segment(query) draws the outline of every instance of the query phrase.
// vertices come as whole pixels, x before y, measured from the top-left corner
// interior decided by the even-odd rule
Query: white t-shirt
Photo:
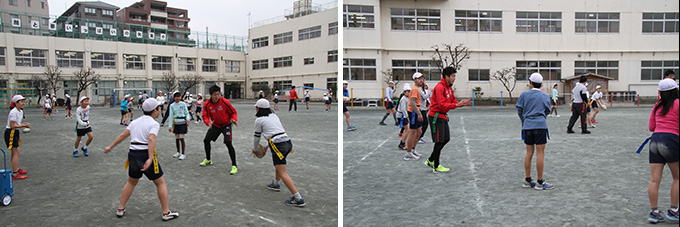
[[[16,124],[21,125],[23,117],[23,111],[22,111],[17,108],[13,108],[8,115],[7,126],[6,124],[6,129],[11,129],[10,122],[15,120]]]
[[[159,96],[156,98],[159,103],[164,104],[165,104],[166,98],[165,100],[165,96]]]
[[[310,92],[309,91],[305,91],[305,93],[304,97],[311,97]]]
[[[602,98],[603,94],[601,92],[595,91],[591,97],[591,99],[596,100]]]
[[[572,99],[574,103],[583,103],[584,101],[582,99],[580,94],[586,94],[586,97],[590,97],[588,96],[588,92],[586,86],[580,83],[576,83],[576,85],[572,90]]]
[[[261,136],[262,136],[267,140],[273,136],[276,135],[272,140],[273,143],[285,142],[290,140],[285,132],[285,130],[282,125],[277,115],[272,113],[265,117],[258,117],[255,121],[254,145],[253,149],[257,149],[257,144],[258,146]],[[284,133],[278,136],[280,133]]]
[[[278,94],[275,94],[274,97],[276,99],[278,99]]]
[[[88,127],[89,121],[89,114],[90,108],[89,104],[86,108],[78,107],[76,111],[77,129],[86,129],[90,127],[89,125]]]
[[[133,121],[130,124],[127,128],[130,132],[130,138],[131,144],[129,149],[134,150],[148,150],[148,140],[149,135],[153,134],[157,136],[160,128],[160,124],[151,117],[147,115],[145,115]],[[135,143],[147,144],[147,145],[137,145],[132,143]]]
[[[47,109],[51,108],[51,104],[52,100],[50,98],[46,98],[44,101],[44,108],[49,108]]]

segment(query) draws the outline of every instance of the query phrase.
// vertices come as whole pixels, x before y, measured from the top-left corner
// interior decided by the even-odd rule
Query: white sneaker
[[[553,115],[549,115],[549,117],[555,117]]]
[[[181,154],[179,158],[179,160],[183,160],[187,157],[186,156],[185,154]]]
[[[561,116],[559,115],[554,116],[559,118]]]
[[[180,157],[181,154],[179,152],[174,155],[173,154],[173,158],[177,158]]]
[[[196,121],[195,124],[199,124],[199,121]]]
[[[412,154],[412,152],[406,152],[406,153],[403,159],[407,161],[417,160],[421,159],[419,157]]]
[[[420,158],[422,155],[418,153],[415,149],[412,149],[411,153],[418,158]]]
[[[596,128],[596,126],[594,125],[589,126],[592,128]]]
[[[171,209],[169,212],[162,215],[162,220],[165,221],[171,220],[175,218],[179,217],[179,213],[175,211],[171,211]]]

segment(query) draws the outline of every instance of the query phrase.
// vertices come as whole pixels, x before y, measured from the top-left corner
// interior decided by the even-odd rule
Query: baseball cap
[[[602,87],[599,85],[597,85],[595,89],[600,89]]]
[[[131,97],[129,96],[131,95],[127,94],[123,97],[126,98]]]
[[[411,90],[411,86],[407,83],[405,84],[404,85],[403,89],[404,91]]]
[[[412,79],[416,79],[421,77],[424,75],[418,72],[415,72],[412,77]]]
[[[343,84],[347,84],[349,83],[345,80],[343,80]]]
[[[259,99],[254,106],[260,108],[270,108],[270,104],[268,100],[264,99]]]
[[[86,96],[81,96],[79,99],[78,103],[79,101],[79,103],[86,99],[90,99]]]
[[[529,79],[531,82],[536,83],[541,83],[543,82],[543,78],[541,74],[539,73],[532,73]]]
[[[25,98],[21,95],[16,95],[12,98],[12,102],[16,103],[20,100],[25,100]]]
[[[148,112],[152,111],[157,108],[160,104],[155,98],[150,98],[146,100],[145,100],[142,105],[142,110],[146,112]]]
[[[324,96],[327,96],[327,93],[324,93]]]
[[[389,81],[388,84],[394,84],[394,82],[393,81]]]
[[[70,98],[70,95],[69,94],[65,94],[65,97]]]
[[[555,83],[554,82],[553,87],[558,85],[559,84]]]
[[[677,83],[672,79],[664,79],[659,82],[659,91],[667,91],[671,90],[676,89],[679,87]]]

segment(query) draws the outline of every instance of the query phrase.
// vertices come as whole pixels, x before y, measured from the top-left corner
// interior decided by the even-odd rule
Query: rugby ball
[[[29,128],[24,128],[22,131],[25,133],[28,133],[32,130]]]
[[[607,106],[605,104],[601,104],[600,108],[603,110],[607,110]]]
[[[266,154],[268,147],[269,146],[263,146],[259,144],[258,145],[258,149],[256,150],[252,150],[252,153],[255,157],[260,158],[264,157]]]
[[[343,96],[343,102],[348,103],[346,102],[350,102],[350,98],[345,96]]]

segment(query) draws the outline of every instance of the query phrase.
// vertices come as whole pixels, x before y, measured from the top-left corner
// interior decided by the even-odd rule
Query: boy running
[[[65,118],[67,119],[72,117],[71,110],[72,109],[70,95],[67,94],[65,95],[66,99],[65,104],[65,108],[67,112]]]
[[[53,111],[52,104],[52,100],[49,95],[46,95],[46,99],[44,101],[44,108],[43,119],[46,120],[46,114],[49,115],[52,120],[53,120],[52,109]]]
[[[188,130],[188,124],[190,121],[189,112],[186,103],[182,102],[180,93],[175,93],[173,96],[175,102],[171,104],[168,109],[169,114],[169,118],[173,122],[169,126],[169,132],[174,133],[175,137],[177,152],[173,157],[175,158],[179,158],[179,160],[183,160],[186,158],[185,153],[185,142],[184,137]],[[180,146],[181,148],[181,154],[180,151]]]
[[[394,82],[389,80],[388,85],[388,86],[385,90],[385,96],[384,98],[386,113],[383,118],[379,124],[380,125],[386,125],[384,122],[387,117],[388,117],[391,112],[395,121],[395,125],[398,125],[398,122],[396,118],[396,110],[394,109],[394,105],[392,101],[392,99],[394,92]]]
[[[23,117],[23,109],[26,101],[24,97],[20,95],[16,95],[12,98],[12,102],[15,104],[13,109],[11,109],[9,113],[5,132],[4,133],[4,139],[8,149],[11,150],[12,179],[13,180],[19,180],[28,178],[26,175],[21,175],[28,172],[19,168],[19,164],[20,150],[19,148],[22,144],[20,137],[20,128],[30,128],[32,124],[28,123],[22,123]]]
[[[198,124],[203,119],[201,118],[203,103],[204,101],[202,95],[199,93],[198,92],[197,99],[198,100],[194,100],[194,104],[196,107],[195,113],[196,117],[196,124]]]
[[[269,101],[265,99],[259,99],[255,106],[256,114],[253,151],[259,148],[259,142],[262,136],[268,141],[268,145],[272,154],[273,164],[275,168],[275,177],[271,184],[266,185],[266,188],[273,191],[280,191],[280,181],[284,181],[283,182],[293,195],[290,199],[284,202],[290,206],[304,207],[306,203],[295,186],[293,181],[286,171],[286,159],[287,155],[293,152],[293,146],[281,123],[280,119],[271,111]]]
[[[179,217],[179,213],[169,210],[168,191],[163,175],[163,171],[156,157],[156,141],[160,126],[154,119],[160,115],[159,102],[153,98],[149,98],[142,105],[144,116],[140,117],[137,121],[131,122],[127,129],[116,138],[111,145],[107,146],[104,152],[108,153],[119,143],[129,136],[131,136],[128,157],[125,167],[129,165],[128,180],[122,191],[119,205],[116,214],[119,217],[123,217],[125,213],[125,206],[140,178],[144,175],[155,184],[157,188],[157,192],[163,212],[162,216],[162,220],[166,221]]]
[[[520,119],[522,123],[522,138],[526,146],[526,155],[524,160],[525,180],[523,187],[527,188],[532,187],[537,190],[550,190],[554,188],[552,184],[545,182],[543,177],[544,161],[544,152],[548,136],[548,129],[546,121],[546,117],[550,114],[550,97],[540,90],[543,78],[541,74],[534,73],[529,77],[531,90],[522,92],[516,104],[516,108]],[[531,163],[535,148],[537,155],[536,165],[537,171],[537,182],[533,181],[531,177]]]
[[[129,118],[128,111],[129,99],[129,95],[125,95],[123,100],[120,105],[120,110],[121,114],[120,125],[124,125],[127,126],[127,121]]]
[[[224,138],[223,142],[228,149],[232,165],[230,173],[232,175],[236,174],[238,170],[236,163],[236,155],[235,150],[232,144],[232,124],[238,127],[237,118],[237,112],[226,98],[222,97],[220,91],[220,87],[214,85],[209,89],[210,95],[210,100],[204,103],[203,120],[204,122],[209,128],[203,141],[206,157],[199,165],[204,166],[211,165],[211,147],[210,142],[216,140],[221,134]]]
[[[75,142],[73,154],[74,157],[79,157],[78,152],[78,147],[81,140],[82,136],[87,135],[88,139],[85,145],[81,148],[85,156],[88,156],[88,147],[93,139],[93,135],[91,127],[89,121],[89,113],[90,109],[89,102],[89,97],[83,96],[79,98],[80,105],[76,111],[76,128],[77,138]]]
[[[599,107],[602,103],[602,100],[601,100],[603,96],[601,86],[599,85],[597,86],[596,87],[596,91],[592,94],[591,99],[591,104],[593,112],[591,117],[590,118],[590,122],[596,124],[600,123],[595,120],[596,115],[599,113]]]

